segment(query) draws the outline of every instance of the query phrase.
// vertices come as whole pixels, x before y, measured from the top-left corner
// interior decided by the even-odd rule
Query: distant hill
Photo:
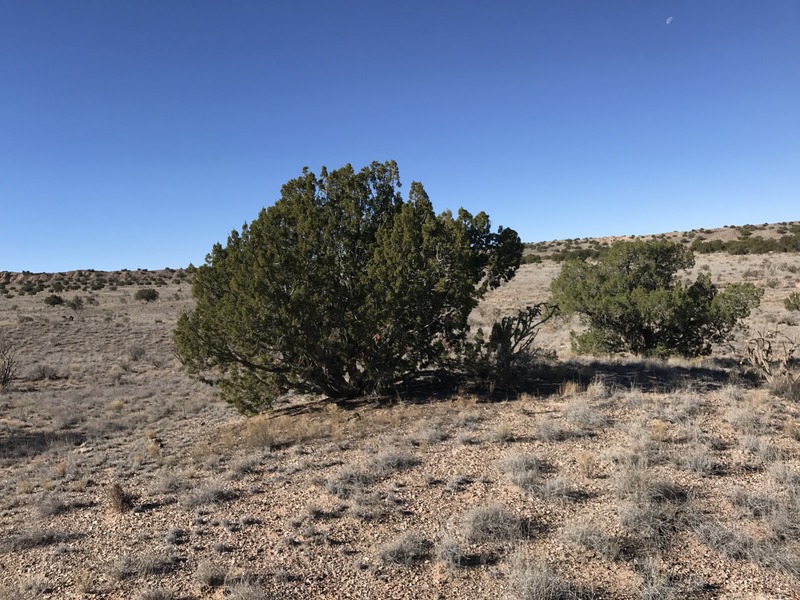
[[[725,252],[733,254],[762,254],[770,252],[800,252],[800,220],[770,224],[731,226],[713,229],[704,228],[638,236],[611,236],[595,238],[578,238],[526,243],[523,262],[531,263],[547,260],[563,261],[569,258],[595,258],[601,255],[613,242],[638,239],[665,239],[690,246],[696,253]],[[59,293],[63,291],[97,291],[106,287],[137,286],[159,287],[168,283],[191,282],[190,270],[165,268],[160,270],[136,269],[105,272],[88,269],[56,273],[41,273],[0,271],[0,297],[15,294]]]
[[[638,236],[611,236],[596,238],[578,238],[531,243],[526,243],[525,262],[537,262],[544,259],[549,259],[559,261],[575,257],[598,257],[614,242],[621,241],[663,239],[684,244],[690,247],[697,253],[726,252],[733,254],[762,254],[770,252],[800,252],[800,220],[770,224],[733,226],[711,229],[704,228]]]
[[[106,272],[91,270],[78,270],[60,273],[0,272],[0,296],[35,294],[43,292],[56,294],[69,291],[82,291],[87,292],[98,291],[107,287],[111,289],[126,286],[139,286],[160,287],[170,283],[178,283],[191,281],[189,270],[183,269],[172,269],[152,270],[143,269]]]

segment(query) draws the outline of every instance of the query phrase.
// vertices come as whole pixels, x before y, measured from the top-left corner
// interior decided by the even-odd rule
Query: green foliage
[[[407,201],[402,200],[397,165],[393,162],[374,163],[357,173],[350,165],[330,172],[323,168],[319,177],[307,170],[283,186],[280,200],[239,231],[232,231],[226,246],[215,244],[204,265],[192,272],[196,308],[180,317],[174,335],[176,350],[191,374],[220,385],[221,396],[247,414],[267,409],[277,396],[290,390],[324,394],[334,399],[386,392],[428,370],[458,366],[467,344],[468,316],[484,293],[514,276],[523,251],[516,231],[500,228],[493,234],[488,216],[460,210],[456,218],[449,211],[436,215],[421,183],[412,183]]]
[[[159,292],[152,288],[143,288],[136,291],[134,295],[134,299],[137,300],[147,302],[147,303],[156,301],[159,297]]]
[[[800,310],[800,293],[796,292],[792,292],[784,300],[784,305],[787,310],[792,311],[796,311]]]
[[[44,299],[44,303],[49,306],[56,306],[60,305],[64,303],[64,299],[58,295],[53,294],[48,296]]]
[[[710,354],[712,345],[731,339],[735,325],[759,304],[763,290],[749,283],[730,285],[720,294],[708,273],[701,273],[693,284],[685,284],[676,278],[678,271],[690,269],[694,264],[692,250],[667,241],[648,241],[620,242],[612,245],[606,257],[595,264],[577,261],[566,262],[551,287],[554,300],[565,314],[580,313],[589,327],[585,333],[573,336],[573,348],[579,353],[604,353],[627,352],[644,355],[668,356],[674,354],[690,357]]]

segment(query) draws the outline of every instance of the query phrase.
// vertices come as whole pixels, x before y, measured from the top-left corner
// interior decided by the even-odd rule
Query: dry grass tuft
[[[510,584],[515,595],[520,600],[578,600],[591,597],[591,593],[585,592],[565,578],[556,573],[550,566],[541,561],[532,561],[522,553],[518,553],[512,559],[512,564],[510,576]]]
[[[379,553],[381,559],[385,562],[400,565],[411,565],[425,560],[431,556],[433,547],[433,543],[423,537],[419,533],[413,532],[405,532],[395,539],[382,546]]]
[[[462,520],[464,536],[468,543],[477,543],[489,541],[509,541],[521,538],[528,534],[526,524],[521,520],[507,507],[499,504],[491,504],[484,506],[477,506],[462,515]]]

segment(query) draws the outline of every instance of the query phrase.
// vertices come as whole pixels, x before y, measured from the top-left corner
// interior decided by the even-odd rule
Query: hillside
[[[786,249],[795,252],[800,250],[800,222],[793,221],[780,223],[757,225],[730,226],[708,229],[704,228],[638,236],[613,236],[597,238],[579,238],[531,243],[526,244],[527,255],[547,259],[563,260],[572,256],[596,256],[616,241],[663,239],[689,246],[698,253],[725,252],[732,254],[764,254],[770,252],[779,252]]]
[[[543,363],[538,388],[515,398],[455,393],[445,398],[404,397],[326,404],[314,398],[294,399],[270,414],[246,420],[216,398],[215,390],[188,378],[172,351],[170,335],[178,314],[192,306],[188,273],[182,270],[0,275],[0,333],[17,347],[18,375],[0,396],[0,474],[5,492],[0,502],[0,598],[239,599],[276,598],[800,598],[800,405],[776,395],[737,365],[746,332],[733,344],[697,361],[582,358],[571,356],[568,332],[579,323],[560,319],[547,325],[536,343],[559,359]],[[736,255],[698,254],[694,274],[707,270],[718,285],[749,280],[766,288],[762,304],[747,321],[751,333],[775,329],[800,339],[800,314],[785,310],[782,299],[800,286],[800,254]],[[546,260],[522,266],[514,281],[491,293],[471,318],[476,327],[545,297],[561,264]],[[44,304],[51,294],[88,299],[80,309]],[[137,302],[135,292],[153,286],[160,294],[155,302]],[[753,231],[752,236],[782,236],[778,225]],[[718,234],[741,237],[734,228]]]

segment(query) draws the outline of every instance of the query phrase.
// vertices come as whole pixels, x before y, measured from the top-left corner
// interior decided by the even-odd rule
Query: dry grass
[[[381,547],[380,552],[380,556],[383,561],[388,563],[402,565],[411,565],[418,562],[422,562],[430,556],[433,548],[433,543],[426,539],[416,532],[405,532],[395,539]]]

